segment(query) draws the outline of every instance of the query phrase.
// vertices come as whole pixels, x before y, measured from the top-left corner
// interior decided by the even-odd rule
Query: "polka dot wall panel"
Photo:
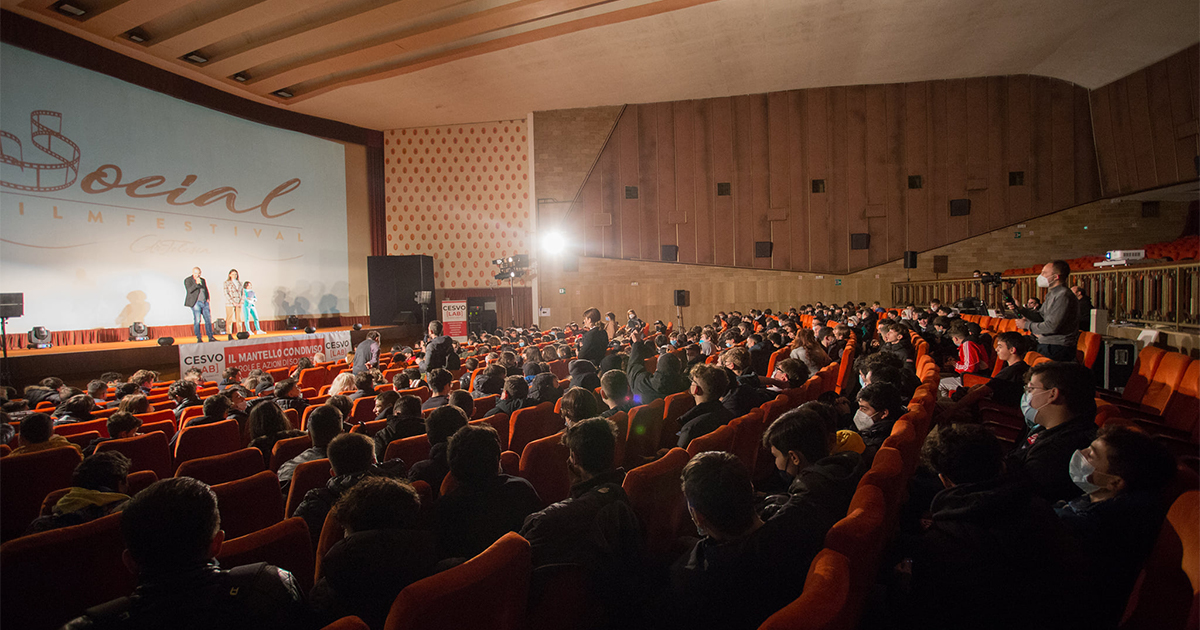
[[[435,283],[441,289],[499,287],[493,259],[529,252],[532,237],[527,124],[524,120],[503,121],[425,128],[388,130],[385,135],[385,177],[387,216],[387,250],[389,255],[429,255],[435,259]],[[515,286],[526,286],[527,277],[515,280]]]

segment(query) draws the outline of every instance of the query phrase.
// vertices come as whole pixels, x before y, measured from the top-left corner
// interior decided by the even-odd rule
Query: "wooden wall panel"
[[[1157,185],[1192,173],[1190,159],[1185,168],[1180,156],[1194,155],[1197,141],[1194,81],[1187,82],[1194,60],[1179,55],[1093,93],[1056,79],[1026,76],[989,77],[886,85],[833,87],[626,107],[569,219],[581,233],[585,252],[609,258],[659,260],[662,245],[678,245],[680,262],[731,267],[844,274],[899,259],[905,250],[925,251],[1100,198],[1102,180],[1106,191]],[[970,215],[950,217],[950,199],[970,199]],[[753,253],[756,241],[773,242],[773,257],[759,259]],[[850,234],[870,234],[868,249],[850,250]],[[1023,171],[1025,183],[1009,186],[1009,173]],[[638,186],[639,199],[625,199],[625,186]],[[921,187],[909,189],[908,176],[921,176]],[[718,195],[718,184],[730,184],[730,195]],[[612,221],[609,227],[592,227],[596,218]],[[824,180],[823,192],[813,192],[813,180]]]
[[[1090,112],[1095,130],[1095,150],[1098,156],[1100,183],[1105,196],[1123,194],[1196,179],[1195,158],[1198,153],[1198,112],[1200,108],[1200,78],[1197,74],[1197,57],[1200,53],[1200,45],[1194,45],[1174,55],[1090,92]]]

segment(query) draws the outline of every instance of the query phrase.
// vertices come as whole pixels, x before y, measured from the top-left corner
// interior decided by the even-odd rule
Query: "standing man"
[[[1079,314],[1077,297],[1067,286],[1070,269],[1066,261],[1056,260],[1045,265],[1037,279],[1037,286],[1049,289],[1041,306],[1037,310],[1012,308],[1024,316],[1016,321],[1019,328],[1033,333],[1038,341],[1038,353],[1054,361],[1075,361],[1077,340],[1079,335]]]
[[[356,347],[354,362],[352,368],[352,372],[356,375],[360,373],[371,369],[378,366],[379,356],[380,334],[373,330],[368,332],[366,338]]]
[[[216,340],[213,334],[209,301],[210,293],[205,279],[201,277],[201,271],[200,267],[194,267],[191,276],[185,278],[184,283],[186,293],[185,306],[192,309],[193,316],[194,332],[198,343],[202,342],[200,323],[203,317],[209,342],[215,342]]]

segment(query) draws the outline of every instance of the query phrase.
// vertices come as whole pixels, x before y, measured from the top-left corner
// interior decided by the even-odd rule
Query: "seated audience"
[[[140,393],[140,389],[136,384],[130,383],[119,383],[114,389],[114,399],[105,403],[105,408],[115,408],[119,406],[125,398],[134,394]]]
[[[682,372],[682,365],[677,356],[665,354],[658,357],[656,370],[652,375],[645,369],[644,360],[653,356],[654,352],[647,343],[643,341],[640,332],[634,331],[631,335],[631,347],[626,372],[635,405],[644,405],[673,394],[687,390],[689,381]]]
[[[110,437],[99,437],[91,441],[82,451],[83,457],[88,457],[94,454],[98,445],[111,440],[132,437],[138,435],[139,430],[143,423],[141,419],[127,413],[115,412],[107,419],[106,428]]]
[[[620,412],[629,412],[635,405],[630,394],[628,377],[622,369],[613,369],[603,372],[601,379],[601,401],[609,408],[600,414],[601,417],[609,418]]]
[[[322,577],[313,588],[309,604],[316,614],[318,625],[330,623],[343,617],[353,615],[360,618],[373,630],[382,630],[392,602],[404,587],[433,573],[437,559],[434,533],[416,527],[421,501],[416,492],[406,481],[384,478],[368,478],[354,485],[343,494],[334,508],[338,520],[345,530],[345,537],[333,545],[321,560]]]
[[[342,372],[335,377],[329,388],[328,393],[330,395],[347,394],[356,391],[356,382],[355,375],[351,372]]]
[[[599,413],[599,404],[591,391],[578,387],[572,387],[562,396],[560,413],[567,427],[587,419],[596,417]]]
[[[818,341],[813,330],[809,328],[802,328],[797,330],[796,336],[792,344],[789,358],[800,361],[807,367],[810,374],[815,374],[831,362],[830,357]]]
[[[774,421],[767,429],[762,438],[763,445],[769,449],[781,478],[788,484],[787,495],[772,498],[770,502],[771,510],[790,501],[800,501],[805,508],[818,511],[830,527],[846,514],[859,481],[867,469],[860,454],[852,450],[832,451],[837,439],[828,422],[826,416],[813,407],[802,407],[786,413]]]
[[[532,485],[524,479],[500,473],[500,445],[496,431],[489,424],[463,426],[450,438],[447,453],[449,465],[457,486],[437,501],[437,530],[439,551],[442,558],[473,558],[507,532],[520,530],[526,517],[540,508],[540,500]]]
[[[677,446],[686,449],[691,440],[711,432],[731,421],[736,416],[720,402],[728,388],[728,379],[726,371],[714,365],[700,364],[692,368],[690,374],[691,384],[689,390],[696,404],[680,417]]]
[[[1058,505],[1056,510],[1071,537],[1079,543],[1086,558],[1086,602],[1078,612],[1088,617],[1094,627],[1117,627],[1138,574],[1157,540],[1168,506],[1163,499],[1164,491],[1176,474],[1176,464],[1171,454],[1161,443],[1134,427],[1110,424],[1099,429],[1091,445],[1073,453],[1069,468],[1071,478],[1085,494]]]
[[[384,461],[387,447],[393,441],[426,433],[425,422],[421,412],[421,401],[419,397],[412,395],[397,396],[388,423],[373,436],[377,460]]]
[[[332,440],[342,433],[342,415],[334,406],[322,405],[310,412],[307,423],[307,432],[311,439],[312,446],[281,465],[277,472],[282,492],[286,495],[290,486],[296,467],[303,463],[326,458],[327,447]]]
[[[494,363],[487,366],[476,378],[473,387],[472,396],[478,398],[502,393],[507,376],[506,369],[502,366]]]
[[[316,549],[323,526],[328,513],[346,491],[363,479],[372,476],[400,478],[404,463],[398,459],[380,467],[376,462],[374,444],[370,437],[363,434],[343,433],[331,440],[325,450],[331,465],[331,477],[324,487],[308,490],[293,516],[302,517],[308,526],[312,547]]]
[[[93,419],[92,410],[95,405],[94,399],[89,394],[78,394],[70,397],[60,404],[55,413],[58,414],[54,424],[58,425],[88,421]]]
[[[1028,369],[1029,378],[1021,404],[1028,429],[1023,438],[1007,455],[1006,462],[1009,469],[1022,475],[1034,485],[1037,494],[1048,501],[1070,500],[1083,493],[1069,475],[1069,464],[1075,452],[1088,447],[1096,436],[1095,417],[1096,413],[1095,390],[1092,372],[1081,364],[1050,361]]]
[[[1011,331],[998,334],[995,347],[997,359],[1004,367],[985,384],[978,384],[973,386],[953,403],[942,408],[939,416],[943,418],[961,417],[981,401],[990,400],[997,404],[1016,409],[1020,406],[1027,371],[1029,367],[1022,358],[1028,345],[1025,335]]]
[[[962,386],[962,374],[990,375],[990,367],[987,352],[976,340],[972,340],[967,326],[962,322],[957,322],[950,329],[950,338],[958,350],[958,359],[953,365],[953,370],[957,376],[943,378],[940,385],[940,390],[945,393],[951,392]]]
[[[543,402],[556,403],[562,394],[558,386],[558,379],[551,373],[540,373],[534,377],[530,384],[528,398],[531,406],[543,403]]]
[[[1006,477],[1000,443],[985,427],[972,424],[943,425],[930,434],[922,450],[923,459],[945,488],[933,498],[931,526],[910,547],[912,591],[904,600],[911,628],[983,628],[988,629],[1088,627],[1067,623],[1084,613],[1071,595],[1078,577],[1075,556],[1069,553],[1064,530],[1048,504],[1030,492],[1029,487]]]
[[[263,563],[223,570],[214,559],[224,541],[216,497],[207,485],[187,476],[159,481],[136,495],[127,505],[121,517],[121,533],[126,545],[124,559],[127,567],[137,575],[138,584],[133,594],[94,608],[65,626],[69,630],[92,628],[218,628],[256,630],[292,630],[307,626],[302,594],[291,572]]]
[[[224,391],[229,387],[240,383],[240,370],[236,367],[226,367],[222,374],[222,378],[218,383],[219,391]]]
[[[425,410],[437,408],[448,403],[448,398],[453,380],[453,376],[450,371],[442,368],[438,368],[433,370],[429,375],[429,387],[432,393],[431,397],[423,403],[421,409]]]
[[[50,415],[38,412],[27,415],[21,422],[18,437],[18,447],[12,451],[11,455],[17,455],[38,452],[55,448],[68,447],[80,450],[78,446],[70,442],[64,437],[54,433],[54,422]]]
[[[144,393],[136,393],[123,397],[118,407],[119,411],[131,413],[136,415],[148,413],[156,411]]]
[[[504,389],[500,399],[495,406],[495,412],[511,414],[515,411],[525,407],[532,406],[536,403],[528,399],[529,387],[523,376],[508,376],[504,382]]]
[[[425,481],[430,487],[435,498],[439,496],[442,483],[450,468],[447,454],[449,438],[468,423],[468,419],[461,409],[449,405],[435,409],[425,421],[426,435],[431,446],[428,459],[413,463],[408,472],[408,480],[413,481]]]
[[[373,375],[368,371],[356,373],[353,377],[355,388],[352,393],[347,394],[347,398],[352,401],[362,397],[371,397],[376,395],[375,385]]]
[[[254,406],[249,414],[248,431],[248,445],[259,449],[263,455],[264,466],[269,466],[271,454],[275,444],[282,439],[301,436],[305,433],[294,429],[279,406],[272,404],[268,401]]]
[[[449,397],[449,404],[457,407],[463,411],[469,419],[474,416],[474,400],[469,392],[465,390],[453,390]]]
[[[879,351],[894,355],[902,361],[905,368],[915,372],[915,364],[916,352],[909,339],[907,329],[903,326],[896,322],[888,321],[880,325],[881,341]]]
[[[74,470],[68,492],[56,502],[50,515],[39,517],[32,522],[25,533],[30,534],[85,523],[121,510],[130,499],[126,481],[131,463],[130,459],[120,452],[108,451],[85,458]]]
[[[309,404],[307,400],[302,396],[298,382],[293,379],[289,378],[278,382],[274,387],[274,402],[281,408],[286,410],[290,409],[296,411],[301,418],[305,409]]]
[[[857,398],[858,409],[853,418],[853,428],[862,437],[865,447],[863,456],[868,465],[891,431],[894,424],[906,411],[897,389],[889,383],[881,382],[869,384],[859,391]]]
[[[721,403],[732,413],[735,418],[745,415],[753,409],[775,398],[774,394],[761,386],[758,376],[751,370],[749,350],[740,346],[727,349],[721,356],[721,363],[728,372],[729,388]]]
[[[598,374],[596,365],[587,359],[577,359],[570,362],[569,367],[570,383],[570,387],[581,387],[589,391],[593,391],[601,386],[600,378]]]
[[[789,358],[777,362],[770,378],[762,382],[769,383],[768,390],[774,392],[781,391],[785,389],[793,389],[803,386],[810,377],[810,373],[804,363],[798,360]]]
[[[98,379],[94,379],[88,383],[87,390],[87,394],[93,401],[92,411],[97,411],[106,407],[107,403],[106,395],[108,386],[105,381]]]

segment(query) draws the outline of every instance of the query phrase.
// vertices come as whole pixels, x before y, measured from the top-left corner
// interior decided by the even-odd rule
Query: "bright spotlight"
[[[556,255],[562,253],[566,248],[565,236],[560,232],[555,231],[547,232],[543,237],[543,247],[546,252],[551,255]]]

